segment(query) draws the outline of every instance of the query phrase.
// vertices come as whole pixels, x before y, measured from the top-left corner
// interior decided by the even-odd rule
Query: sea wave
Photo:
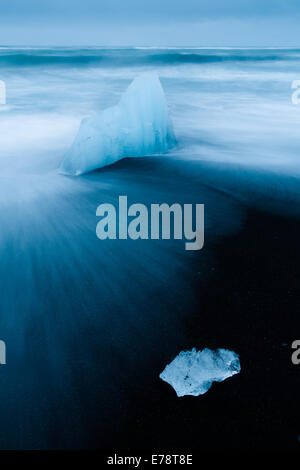
[[[0,48],[0,66],[19,67],[44,66],[60,66],[69,67],[92,66],[96,67],[107,66],[113,67],[132,66],[149,66],[154,65],[159,66],[187,64],[202,64],[226,62],[235,62],[239,63],[244,62],[265,62],[284,61],[294,60],[300,57],[300,50],[286,50],[284,54],[275,49],[247,50],[238,49],[234,50],[216,49],[173,49],[169,48],[163,49],[148,48],[112,49],[103,48],[99,49],[93,48],[80,49],[64,48],[51,49],[23,48]]]

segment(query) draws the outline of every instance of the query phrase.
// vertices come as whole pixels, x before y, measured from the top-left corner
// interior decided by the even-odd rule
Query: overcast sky
[[[0,44],[5,45],[148,45],[234,46],[300,46],[300,0],[90,0],[0,0]]]

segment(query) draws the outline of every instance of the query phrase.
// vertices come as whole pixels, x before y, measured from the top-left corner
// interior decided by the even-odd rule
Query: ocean
[[[293,387],[296,382],[295,370],[281,344],[293,339],[299,294],[296,270],[300,187],[300,106],[292,103],[292,82],[300,78],[300,49],[127,48],[75,47],[66,48],[0,47],[0,78],[6,85],[6,105],[0,105],[0,275],[1,295],[0,338],[7,344],[7,364],[0,367],[0,447],[4,449],[118,448],[147,449],[167,447],[199,449],[203,447],[259,447],[264,442],[276,446],[298,446],[294,406],[277,381],[276,371]],[[165,92],[178,143],[177,147],[166,155],[123,160],[110,167],[76,178],[62,175],[57,170],[84,117],[116,104],[132,80],[145,71],[157,71]],[[116,203],[120,195],[127,195],[130,203],[205,203],[205,247],[198,253],[185,252],[182,240],[98,240],[96,236],[96,207],[104,202]],[[159,379],[159,373],[182,349],[228,347],[241,355],[242,373],[208,392],[207,397],[178,399],[170,387]],[[266,415],[253,416],[256,391]],[[272,383],[284,394],[284,406],[273,396]],[[236,415],[245,416],[236,429]],[[261,360],[257,377],[254,359]],[[282,367],[274,369],[275,356]],[[282,323],[290,311],[290,323]],[[227,430],[220,440],[223,425]]]

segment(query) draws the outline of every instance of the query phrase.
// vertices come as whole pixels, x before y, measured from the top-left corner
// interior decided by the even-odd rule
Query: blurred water
[[[0,74],[7,86],[7,106],[0,108],[1,167],[8,171],[21,159],[26,167],[39,165],[34,158],[48,162],[43,168],[54,167],[74,136],[81,118],[94,111],[115,104],[131,80],[138,74],[146,69],[156,70],[161,78],[166,93],[181,145],[178,153],[188,158],[231,161],[257,165],[278,165],[284,168],[298,169],[298,149],[300,138],[298,131],[300,116],[299,108],[291,103],[291,82],[300,77],[300,50],[250,50],[160,49],[90,49],[58,48],[54,49],[0,48]],[[9,156],[10,164],[4,163]]]
[[[198,308],[191,282],[199,275],[204,286],[214,265],[212,241],[237,230],[243,222],[243,204],[252,204],[264,208],[297,212],[299,189],[300,108],[291,104],[291,82],[300,77],[300,50],[291,50],[133,49],[64,49],[0,48],[0,79],[7,83],[7,106],[0,106],[0,251],[1,255],[0,274],[1,296],[0,337],[7,342],[7,365],[0,368],[0,447],[7,448],[103,447],[113,442],[112,421],[126,415],[126,404],[131,390],[152,374],[154,381],[170,356],[185,347],[185,333],[182,322],[189,311]],[[60,175],[56,170],[76,133],[81,119],[95,111],[117,103],[129,83],[139,73],[148,69],[157,70],[165,90],[179,144],[177,149],[164,157],[131,160],[80,178],[70,178]],[[117,203],[118,195],[128,195],[129,203],[182,202],[205,203],[207,244],[195,267],[195,254],[185,252],[182,241],[98,241],[95,234],[97,205],[104,202]]]
[[[50,170],[55,171],[76,134],[81,119],[97,110],[116,104],[131,80],[143,71],[151,69],[158,72],[166,93],[179,142],[178,149],[169,156],[173,159],[218,162],[225,162],[227,171],[232,163],[240,165],[253,171],[261,170],[271,174],[299,177],[299,152],[300,136],[298,131],[300,120],[300,106],[292,105],[292,81],[300,77],[300,49],[257,49],[225,49],[133,48],[129,49],[89,48],[4,48],[0,48],[0,78],[7,83],[7,106],[0,106],[0,175],[33,174],[47,174]],[[253,175],[249,178],[248,185],[253,181]],[[227,172],[226,182],[230,180]]]

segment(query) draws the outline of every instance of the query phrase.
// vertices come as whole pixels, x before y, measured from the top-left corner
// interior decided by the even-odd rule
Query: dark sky
[[[177,45],[214,46],[300,46],[300,0],[144,0],[12,0],[6,1],[0,0],[0,44],[31,45]]]

